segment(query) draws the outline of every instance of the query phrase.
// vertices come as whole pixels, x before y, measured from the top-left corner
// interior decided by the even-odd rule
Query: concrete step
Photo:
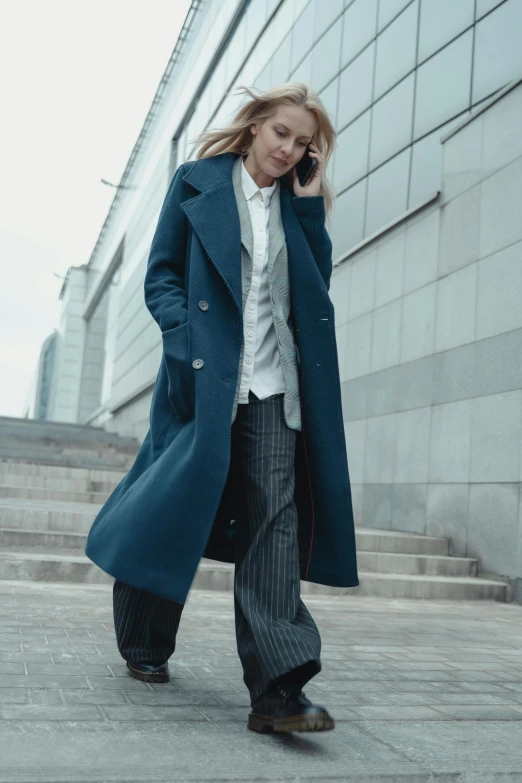
[[[0,549],[16,549],[29,552],[33,550],[45,549],[50,552],[61,553],[66,549],[77,554],[84,552],[87,537],[85,533],[66,532],[56,531],[48,531],[0,528]]]
[[[470,558],[463,558],[459,557],[371,552],[358,550],[357,555],[359,569],[368,572],[404,574],[420,574],[446,576],[475,576],[477,572],[477,560]],[[86,535],[81,533],[0,528],[0,548],[18,548],[29,551],[34,548],[44,547],[51,551],[60,552],[64,549],[76,550],[83,552],[86,540]]]
[[[31,500],[53,500],[71,502],[102,504],[107,498],[110,492],[97,492],[77,490],[64,490],[52,488],[23,486],[8,486],[0,485],[0,504],[5,499],[17,498]]]
[[[356,588],[335,588],[302,581],[302,595],[317,594],[381,596],[389,598],[397,598],[506,601],[508,596],[506,583],[477,578],[386,574],[379,574],[359,571],[360,586]],[[113,581],[111,577],[96,566],[86,557],[66,549],[58,554],[44,550],[31,553],[4,549],[0,549],[0,580],[52,582],[66,582],[94,584],[109,584]],[[201,562],[193,584],[194,589],[233,591],[234,570],[232,565],[207,560]]]
[[[478,561],[472,558],[449,556],[377,552],[368,552],[357,550],[358,567],[361,571],[385,574],[399,574],[422,575],[471,577],[476,576],[478,568]]]
[[[52,531],[82,533],[87,533],[101,505],[85,503],[38,499],[30,500],[22,498],[5,498],[0,501],[0,528],[12,528],[34,531]],[[449,555],[449,543],[447,539],[404,533],[361,528],[356,528],[356,544],[358,552],[380,552],[424,555]]]
[[[108,471],[91,471],[74,468],[61,468],[53,466],[37,466],[47,471],[60,470],[69,471],[70,475],[58,475],[51,472],[40,473],[19,471],[20,463],[10,466],[0,462],[0,485],[4,487],[25,487],[51,489],[66,491],[97,492],[110,492],[124,475],[124,471],[113,472],[110,475]],[[96,473],[104,475],[103,479],[93,477]],[[16,469],[7,470],[8,466]]]
[[[56,531],[68,533],[87,533],[97,513],[101,506],[97,504],[38,499],[33,501],[22,498],[4,498],[0,504],[0,528],[36,531]]]
[[[357,549],[363,551],[427,555],[449,555],[449,541],[445,538],[426,536],[410,533],[382,530],[369,528],[355,527]]]
[[[27,445],[4,448],[4,444],[0,441],[0,460],[31,463],[88,469],[126,471],[131,467],[135,460],[135,454],[126,454],[103,452],[101,454],[84,451],[79,453],[60,451],[55,452],[50,449]]]
[[[2,443],[8,441],[24,441],[41,442],[47,444],[54,442],[64,443],[74,443],[80,445],[98,444],[115,447],[121,450],[135,451],[139,445],[137,439],[129,436],[122,436],[117,433],[108,431],[101,427],[61,422],[0,416],[0,439]]]

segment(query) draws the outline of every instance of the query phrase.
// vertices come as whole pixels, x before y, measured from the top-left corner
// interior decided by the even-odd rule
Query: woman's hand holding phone
[[[305,171],[308,167],[306,158],[309,157],[315,159],[316,163],[310,178],[305,184],[301,184],[298,174],[298,169],[299,163],[293,168],[293,187],[295,196],[314,196],[319,195],[323,166],[323,160],[317,148],[314,144],[310,143],[307,147],[303,156],[301,169]]]

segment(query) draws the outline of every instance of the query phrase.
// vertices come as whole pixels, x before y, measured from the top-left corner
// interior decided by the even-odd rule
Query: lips
[[[287,162],[277,158],[274,156],[273,155],[274,160],[278,163],[279,166],[286,166],[287,164]]]

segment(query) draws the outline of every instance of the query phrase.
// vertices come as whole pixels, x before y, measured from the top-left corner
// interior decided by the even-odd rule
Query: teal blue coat
[[[162,331],[163,354],[152,397],[149,428],[134,463],[97,514],[87,538],[86,555],[103,570],[119,580],[184,604],[201,556],[233,563],[232,519],[239,525],[245,516],[242,494],[230,467],[231,420],[243,334],[240,221],[232,183],[232,166],[238,154],[228,153],[181,164],[168,188],[151,246],[144,287],[146,305]],[[294,497],[298,516],[301,579],[344,588],[358,585],[353,512],[343,422],[333,306],[328,293],[332,268],[332,245],[325,227],[324,196],[295,197],[287,182],[281,179],[281,214],[287,245],[293,326],[298,349],[302,430],[297,432]],[[192,365],[196,359],[204,360],[201,369]],[[203,299],[209,306],[203,311],[198,305]]]

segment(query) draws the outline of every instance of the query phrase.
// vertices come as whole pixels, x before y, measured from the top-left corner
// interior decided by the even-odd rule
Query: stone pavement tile
[[[83,675],[88,674],[104,676],[110,673],[104,664],[99,665],[95,664],[82,665],[77,663],[73,664],[67,663],[27,663],[27,669],[29,674],[46,674],[73,675]],[[1,663],[0,665],[0,673],[1,671]]]
[[[471,682],[464,679],[458,683],[459,689],[465,692],[495,693],[502,694],[507,693],[511,690],[510,683],[502,684],[501,685],[494,682],[488,681]]]
[[[245,687],[244,693],[234,692],[225,692],[223,691],[215,692],[212,696],[216,703],[229,707],[239,707],[250,708],[250,697],[248,692]]]
[[[25,674],[25,668],[23,663],[18,663],[10,662],[8,663],[4,662],[0,662],[0,675],[9,674]]]
[[[461,661],[453,660],[449,665],[455,669],[462,671],[491,672],[499,674],[503,672],[510,674],[516,673],[517,669],[516,664],[511,664],[501,661],[490,662],[476,661]],[[522,666],[518,669],[522,675]]]
[[[191,692],[189,691],[183,692],[171,690],[167,693],[144,691],[130,691],[125,695],[133,705],[160,706],[197,706],[199,707],[204,705],[217,706],[221,703],[223,704],[216,694],[210,693],[205,691],[199,692]],[[251,703],[247,695],[247,707]]]
[[[69,705],[95,705],[99,706],[112,705],[127,705],[129,701],[124,692],[116,690],[84,690],[68,689],[64,688],[62,691],[65,703]]]
[[[84,655],[80,653],[73,656],[74,660],[82,664],[102,664],[113,667],[121,666],[122,669],[125,669],[125,663],[117,650],[108,655],[102,655],[98,653],[88,654]],[[53,651],[53,657],[56,661],[57,657],[56,654]]]
[[[129,705],[125,706],[107,706],[102,709],[110,721],[130,721],[134,722],[165,721],[178,721],[182,722],[193,721],[205,721],[207,720],[198,709],[190,706],[182,707],[156,706],[152,707],[140,705]]]
[[[103,717],[96,707],[84,706],[46,706],[29,704],[27,705],[0,705],[0,720],[17,721],[75,721],[90,720],[103,721]],[[0,731],[3,729],[0,724]]]
[[[85,677],[87,689],[90,686],[94,690],[103,690],[112,689],[116,690],[129,689],[141,689],[146,688],[146,684],[129,676],[124,681],[123,685],[122,678],[116,677],[108,677],[92,676]],[[65,683],[59,687],[66,688],[76,688],[77,686],[72,680],[69,684]],[[73,676],[68,678],[62,678],[65,682],[67,679],[74,680]],[[167,687],[171,684],[166,683]]]
[[[443,705],[498,705],[509,705],[516,709],[518,703],[514,695],[491,693],[442,693],[437,694],[437,703],[432,706]]]
[[[5,687],[21,687],[48,688],[55,689],[64,687],[85,688],[89,687],[85,677],[77,676],[67,676],[61,677],[57,676],[53,677],[48,675],[0,675],[0,688]]]
[[[518,712],[515,708],[503,705],[441,705],[436,708],[456,720],[475,721],[514,720],[522,720],[522,712]]]
[[[4,688],[0,688],[0,704],[24,704],[28,703],[28,691],[22,688],[10,688],[6,687]]]
[[[380,699],[368,699],[365,695],[364,700],[367,704],[383,705],[416,706],[436,706],[440,701],[440,695],[429,692],[404,692],[400,693],[394,692],[390,692]]]
[[[0,639],[0,651],[3,652],[16,651],[20,651],[21,647],[21,642],[14,641],[7,641]]]
[[[14,652],[6,652],[0,653],[0,661],[7,663],[11,662],[18,663],[16,662],[31,663],[48,663],[52,661],[50,650],[45,653],[29,653],[18,651]]]
[[[370,705],[372,706],[353,707],[354,712],[367,720],[419,721],[432,720],[451,720],[452,718],[437,711],[428,706],[418,706],[408,705],[404,706],[396,705],[388,706],[384,705],[382,706]]]
[[[64,703],[61,697],[59,690],[55,689],[35,688],[30,688],[28,694],[28,699],[29,703],[39,705],[61,705]]]
[[[235,681],[222,679],[221,680],[209,678],[199,680],[195,679],[191,680],[183,679],[175,681],[178,689],[185,691],[224,691],[237,690],[242,693],[246,687],[239,679]],[[161,688],[161,685],[155,683],[154,688]]]
[[[390,653],[386,654],[387,657],[394,660],[406,661],[433,662],[447,662],[451,660],[449,656],[447,655],[436,653],[413,653],[409,652],[407,653]]]
[[[427,661],[428,662],[420,661],[413,661],[401,662],[395,661],[390,664],[390,669],[394,671],[408,672],[409,671],[413,672],[428,671],[451,671],[451,665],[445,662]]]
[[[245,726],[248,719],[249,709],[247,708],[231,707],[220,706],[214,707],[209,706],[199,707],[200,712],[206,720],[213,722],[232,722],[244,724]]]
[[[22,649],[24,652],[37,653],[50,653],[54,655],[59,655],[66,654],[70,655],[79,654],[97,654],[97,649],[92,645],[87,644],[85,645],[71,644],[63,647],[62,643],[58,646],[57,646],[43,642],[37,643],[28,642],[22,644]],[[16,649],[20,650],[20,645],[18,645]]]

